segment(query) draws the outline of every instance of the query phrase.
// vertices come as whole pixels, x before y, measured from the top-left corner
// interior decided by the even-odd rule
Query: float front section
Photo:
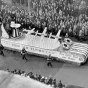
[[[81,65],[81,64],[86,62],[88,57],[88,45],[86,44],[81,43],[73,42],[73,44],[69,46],[67,43],[65,44],[66,43],[62,44],[62,49],[61,47],[57,52],[56,52],[51,56],[55,57],[58,61],[59,60],[67,62],[74,63],[80,65]],[[63,47],[64,44],[65,46]],[[66,44],[67,44],[68,45],[66,45]],[[66,48],[65,49],[65,47],[66,47]]]
[[[57,52],[52,55],[52,56],[56,58],[56,60],[61,61],[67,62],[73,64],[81,65],[82,62],[83,64],[86,60],[86,57],[84,55],[75,53],[67,52]]]

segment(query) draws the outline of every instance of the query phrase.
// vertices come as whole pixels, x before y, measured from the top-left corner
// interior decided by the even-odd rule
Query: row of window
[[[15,4],[23,5],[28,6],[28,0],[12,0],[12,3]]]

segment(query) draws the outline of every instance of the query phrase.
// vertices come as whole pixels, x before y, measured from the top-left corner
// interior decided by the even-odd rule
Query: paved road
[[[63,83],[69,85],[73,85],[71,84],[78,86],[85,87],[87,88],[88,86],[88,75],[87,77],[88,71],[88,66],[87,66],[88,64],[87,64],[83,66],[79,67],[72,65],[59,62],[55,62],[55,61],[51,64],[53,64],[53,68],[49,67],[46,66],[46,59],[44,58],[37,57],[35,56],[27,55],[27,57],[29,61],[27,61],[27,62],[21,59],[21,57],[20,53],[16,53],[14,54],[13,52],[6,50],[4,50],[5,56],[7,57],[0,56],[0,70],[6,70],[8,67],[10,70],[19,69],[26,71],[26,73],[30,72],[31,71],[35,73],[40,74],[43,76],[48,77],[51,75],[52,77],[57,79],[57,82],[61,79]]]

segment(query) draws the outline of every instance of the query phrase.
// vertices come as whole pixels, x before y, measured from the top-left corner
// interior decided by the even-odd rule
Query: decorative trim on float
[[[73,43],[71,39],[70,38],[66,38],[65,37],[64,42],[70,45],[74,44]]]
[[[64,42],[63,44],[62,42],[62,46],[64,50],[69,50],[70,49],[70,45]]]

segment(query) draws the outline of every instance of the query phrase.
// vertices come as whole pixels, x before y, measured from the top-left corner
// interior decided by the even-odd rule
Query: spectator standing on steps
[[[61,81],[61,79],[58,84],[58,87],[61,88],[63,87],[63,85]]]
[[[25,55],[26,55],[27,52],[24,47],[21,52],[22,58],[22,59],[27,61],[27,59]]]

